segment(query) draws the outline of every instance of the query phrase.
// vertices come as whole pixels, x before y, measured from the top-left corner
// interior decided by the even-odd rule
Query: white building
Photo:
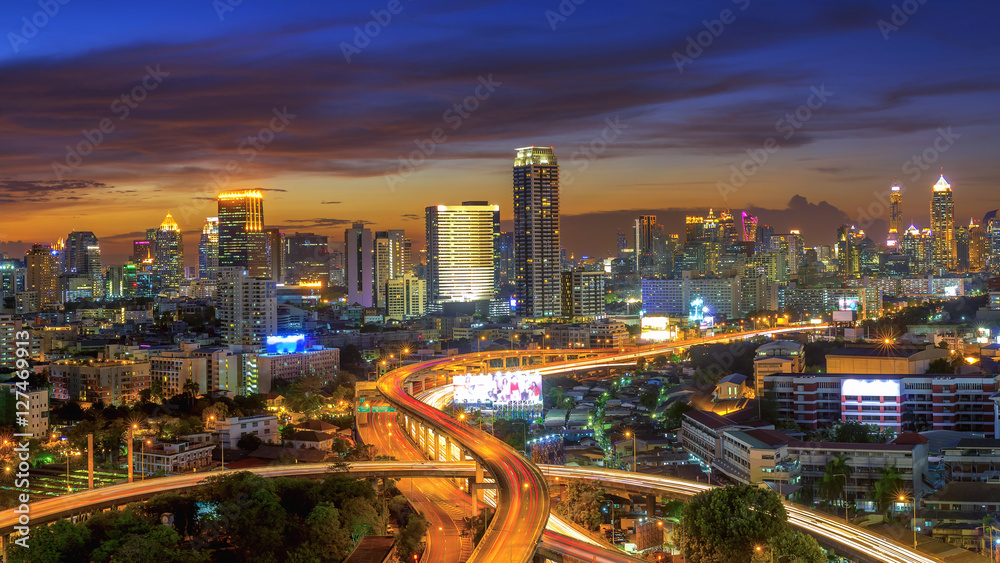
[[[410,274],[406,274],[387,281],[385,291],[386,299],[387,319],[404,320],[422,317],[427,313],[427,282]]]
[[[230,345],[263,346],[265,337],[277,333],[277,312],[276,281],[269,279],[249,277],[244,269],[236,268],[220,268],[217,286],[216,309],[217,318],[221,321],[225,342]]]
[[[193,381],[199,385],[199,393],[202,393],[201,388],[208,376],[208,363],[207,358],[189,356],[187,352],[175,351],[164,351],[160,356],[150,356],[150,370],[151,382],[156,381],[160,382],[165,397],[171,397],[184,393],[184,386],[189,381]]]
[[[426,207],[427,265],[427,303],[431,311],[441,310],[444,303],[477,303],[488,313],[489,303],[493,298],[498,282],[496,242],[499,236],[499,206],[481,202],[464,202],[457,206],[439,205]]]
[[[210,420],[207,426],[213,435],[213,441],[221,445],[222,449],[235,449],[241,437],[250,434],[255,435],[265,443],[279,443],[280,437],[278,430],[278,421],[276,416],[268,415],[257,415],[245,417],[232,417],[218,421]]]
[[[141,474],[153,474],[159,472],[167,474],[176,474],[199,469],[212,464],[212,451],[216,446],[212,444],[178,440],[166,441],[156,441],[150,440],[151,444],[140,440],[134,444],[133,454],[135,471]]]

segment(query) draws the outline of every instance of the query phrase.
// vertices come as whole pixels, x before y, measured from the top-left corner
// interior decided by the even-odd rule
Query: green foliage
[[[259,448],[263,442],[261,438],[253,434],[246,434],[241,437],[237,443],[237,447],[246,451],[251,452]]]
[[[422,515],[414,513],[409,516],[404,527],[395,533],[396,545],[396,550],[400,561],[409,561],[413,560],[413,555],[421,553],[423,549],[422,541],[427,531],[428,524],[426,518]]]
[[[640,404],[646,407],[649,411],[653,411],[658,406],[660,397],[658,389],[652,389],[641,393],[639,400]]]
[[[636,362],[636,372],[641,372],[645,370],[646,366],[646,359],[643,357],[639,357]]]
[[[846,481],[851,477],[852,469],[847,463],[849,459],[846,455],[840,454],[829,462],[827,464],[819,485],[820,494],[823,499],[830,502],[838,500],[844,492]]]
[[[802,563],[827,563],[827,556],[816,540],[810,535],[786,528],[758,551],[755,549],[751,563],[785,563],[795,561]]]
[[[952,363],[948,358],[936,358],[930,362],[926,373],[931,374],[955,374],[955,368]]]
[[[816,432],[815,438],[821,441],[853,443],[886,443],[894,438],[894,433],[888,429],[883,430],[873,424],[863,424],[853,421],[837,422],[830,427]]]
[[[882,475],[869,492],[869,499],[875,502],[880,512],[886,512],[898,499],[900,495],[905,494],[903,481],[900,472],[895,467],[889,466],[881,469]]]
[[[664,411],[663,426],[664,429],[669,430],[680,428],[683,420],[683,414],[694,409],[690,405],[682,401],[677,401],[672,404]]]
[[[163,514],[168,513],[173,514],[175,527],[182,537],[195,534],[197,530],[197,506],[195,498],[175,493],[160,493],[142,504],[137,510],[148,520],[152,522],[158,522]]]
[[[30,534],[29,548],[25,549],[14,543],[9,547],[9,562],[14,563],[82,563],[86,561],[86,547],[90,540],[90,531],[82,525],[75,525],[67,520],[59,520],[50,525],[33,527]]]
[[[344,457],[344,461],[375,461],[377,456],[377,450],[373,444],[361,444],[359,443],[349,450]]]
[[[573,481],[567,485],[560,502],[554,507],[557,513],[590,530],[596,530],[602,521],[602,515],[600,509],[600,502],[605,493],[604,489],[595,483]]]
[[[733,486],[706,491],[695,495],[684,507],[682,514],[683,533],[680,538],[680,545],[685,557],[693,563],[728,563],[736,561],[749,561],[753,555],[755,546],[763,545],[783,531],[786,525],[787,515],[779,497],[773,491],[750,486]]]

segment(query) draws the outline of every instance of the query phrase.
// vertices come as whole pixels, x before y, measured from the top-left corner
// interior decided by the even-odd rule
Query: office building
[[[284,235],[278,228],[266,228],[265,235],[267,244],[266,248],[268,267],[268,277],[278,282],[283,282],[285,273],[286,265]]]
[[[904,228],[902,214],[902,189],[898,182],[894,182],[890,189],[889,229],[889,233],[887,239],[887,246],[894,248],[898,247],[900,242]]]
[[[263,347],[265,337],[277,333],[277,308],[276,281],[266,278],[256,278],[249,276],[247,271],[239,268],[228,268],[220,267],[216,300],[216,315],[222,325],[225,344]]]
[[[91,402],[101,401],[106,405],[129,405],[139,400],[141,391],[150,388],[150,363],[130,360],[88,360],[66,359],[50,364],[50,380],[53,386],[52,397],[58,399]]]
[[[422,317],[427,313],[427,282],[416,277],[410,273],[390,280],[386,284],[386,318],[400,321]]]
[[[219,245],[219,268],[238,268],[246,271],[251,278],[268,278],[270,266],[267,249],[268,243],[264,230],[263,199],[261,191],[249,190],[223,193],[218,196]]]
[[[636,221],[635,229],[636,233],[635,241],[636,255],[638,256],[637,265],[637,272],[641,273],[642,271],[654,268],[657,264],[657,246],[663,239],[662,227],[658,226],[656,216],[650,215],[642,215]]]
[[[231,417],[208,424],[206,429],[212,432],[214,441],[224,449],[235,449],[240,439],[246,435],[255,435],[265,443],[279,443],[280,439],[277,417],[272,415],[256,415],[243,417]]]
[[[5,299],[8,297],[15,297],[17,293],[25,291],[25,285],[26,269],[23,262],[16,259],[4,258],[0,258],[0,299]]]
[[[477,201],[469,201],[456,206],[437,205],[426,208],[427,271],[428,310],[441,311],[447,303],[463,303],[474,312],[489,314],[489,305],[494,296],[498,281],[497,262],[497,240],[499,236],[499,206]]]
[[[982,223],[978,220],[974,219],[970,219],[970,223],[967,228],[968,244],[968,272],[981,272],[986,269],[989,257],[989,241],[988,234]]]
[[[318,348],[301,352],[278,354],[253,354],[255,361],[245,363],[247,371],[244,377],[245,393],[268,393],[276,383],[288,383],[301,377],[313,375],[328,379],[335,377],[340,364],[339,348]]]
[[[717,319],[729,319],[741,317],[741,276],[726,278],[696,278],[685,275],[682,279],[641,279],[641,291],[643,307],[646,313],[652,315],[662,315],[687,316],[690,312],[690,306],[693,301],[701,299],[704,307],[708,308],[706,314]]]
[[[180,283],[184,278],[184,263],[182,230],[169,213],[168,213],[156,232],[155,244],[154,267],[155,271],[161,276],[160,281],[163,289],[179,290]]]
[[[215,280],[219,266],[219,221],[218,217],[208,217],[205,221],[199,243],[198,279],[205,280]]]
[[[156,439],[147,444],[137,440],[133,447],[134,467],[136,473],[143,474],[159,474],[174,475],[205,468],[213,464],[212,453],[217,445],[185,440],[160,440]]]
[[[201,382],[207,380],[208,374],[208,362],[206,357],[194,357],[185,352],[175,351],[168,351],[149,358],[151,383],[158,382],[165,397],[168,398],[185,393],[188,382],[193,382],[199,385],[199,393],[201,393]]]
[[[285,235],[284,239],[285,283],[310,283],[321,282],[324,287],[330,285],[331,263],[331,255],[328,249],[329,245],[327,236],[310,233],[297,233]]]
[[[516,278],[516,266],[514,254],[515,248],[513,232],[500,232],[498,240],[498,258],[500,287],[505,290],[509,289],[513,289]]]
[[[942,175],[933,187],[930,216],[931,221],[930,228],[933,234],[933,247],[932,264],[934,268],[947,270],[957,268],[957,245],[955,237],[955,226],[953,192],[950,185]]]
[[[93,298],[100,298],[103,294],[103,272],[101,260],[101,251],[98,239],[92,232],[75,231],[68,234],[64,244],[63,259],[63,273],[75,277],[80,277],[90,280],[90,284],[94,289]]]
[[[585,271],[579,268],[575,268],[561,273],[562,303],[562,316],[581,319],[598,319],[605,317],[605,291],[604,287],[605,275],[604,271]]]
[[[28,312],[36,312],[56,308],[60,305],[59,274],[59,254],[49,245],[36,243],[27,251],[26,256],[25,292],[34,294],[35,298]]]
[[[352,228],[345,230],[345,265],[347,289],[347,304],[365,307],[371,307],[375,306],[374,283],[374,252],[372,231],[364,226],[364,223],[355,223]]]
[[[374,257],[374,281],[376,289],[376,306],[384,309],[386,305],[386,283],[409,272],[411,268],[411,243],[402,230],[376,231],[373,238]]]
[[[516,264],[515,307],[516,314],[523,317],[541,318],[561,315],[561,256],[559,204],[559,166],[552,147],[527,147],[517,149],[513,170],[515,260]]]

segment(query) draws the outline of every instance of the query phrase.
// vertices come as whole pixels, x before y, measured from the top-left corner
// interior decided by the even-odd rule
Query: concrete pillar
[[[450,438],[451,437],[445,436],[445,452],[444,461],[451,461],[452,455],[452,446]]]
[[[94,451],[94,434],[88,434],[88,490],[94,490],[94,459],[93,455]]]
[[[646,504],[647,518],[652,519],[656,517],[656,509],[657,499],[655,495],[646,495]]]
[[[474,493],[470,495],[472,506],[472,515],[474,516],[478,515],[478,503],[484,500],[484,490],[481,488],[477,488]],[[477,459],[475,462],[475,475],[473,483],[478,484],[484,483],[484,474],[483,467]],[[470,493],[472,488],[470,484]]]

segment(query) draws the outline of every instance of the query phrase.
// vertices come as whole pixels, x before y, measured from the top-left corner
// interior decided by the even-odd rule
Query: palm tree
[[[903,488],[903,482],[900,472],[893,466],[888,466],[881,469],[882,475],[880,479],[874,483],[874,487],[869,492],[869,498],[875,502],[877,507],[880,512],[884,512],[889,509],[899,496]]]
[[[192,379],[188,379],[184,384],[182,389],[184,394],[189,396],[189,402],[192,407],[197,396],[200,388],[198,382]]]
[[[840,454],[826,464],[825,471],[819,484],[820,494],[823,499],[829,502],[837,501],[843,495],[847,482],[852,472],[852,468],[847,463],[850,458],[843,454]]]

